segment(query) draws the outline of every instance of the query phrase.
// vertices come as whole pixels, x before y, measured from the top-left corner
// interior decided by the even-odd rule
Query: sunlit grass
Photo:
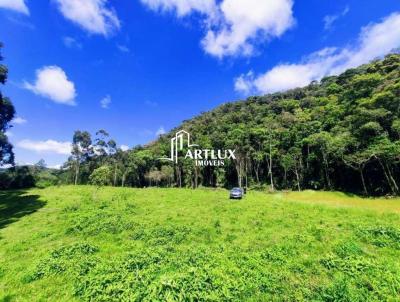
[[[26,192],[0,192],[0,301],[178,301],[182,300],[191,301],[297,301],[381,301],[398,299],[400,292],[400,233],[400,199],[366,199],[335,192],[316,192],[310,191],[268,194],[261,192],[249,192],[242,201],[229,200],[228,191],[219,189],[161,189],[99,188],[84,186],[67,186],[30,190]]]
[[[281,193],[282,198],[286,200],[291,200],[297,202],[304,202],[308,204],[317,204],[341,207],[348,207],[368,209],[380,212],[391,212],[400,213],[400,198],[386,198],[382,197],[378,198],[365,198],[348,193],[338,192],[330,192],[306,190],[301,192],[292,191],[294,192]]]

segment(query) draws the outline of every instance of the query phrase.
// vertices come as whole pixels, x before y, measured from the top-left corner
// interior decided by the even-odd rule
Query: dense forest
[[[93,141],[89,133],[78,131],[74,134],[72,155],[65,165],[64,181],[72,183],[103,183],[118,186],[147,186],[151,185],[196,187],[201,186],[221,187],[243,186],[283,190],[288,189],[298,190],[309,189],[340,190],[368,195],[399,194],[400,168],[400,54],[391,54],[380,60],[347,71],[338,76],[329,76],[304,88],[295,89],[281,93],[250,97],[246,100],[224,104],[215,109],[183,122],[180,126],[145,146],[139,146],[125,152],[117,148],[115,143],[104,130],[99,131]],[[163,156],[169,156],[170,139],[180,128],[190,132],[194,142],[202,148],[236,149],[236,160],[227,162],[223,167],[196,167],[193,160],[180,157],[177,164],[158,160]]]
[[[295,89],[281,93],[250,97],[245,100],[224,104],[215,109],[183,122],[180,126],[145,146],[139,146],[127,151],[122,151],[104,129],[97,132],[93,138],[86,130],[74,132],[72,153],[62,170],[57,173],[58,181],[63,183],[145,187],[154,185],[161,186],[196,187],[200,186],[225,187],[241,186],[272,190],[301,190],[306,189],[329,190],[339,190],[367,195],[399,195],[400,176],[400,54],[390,54],[384,58],[334,76],[325,77],[321,81],[310,83],[307,87]],[[177,164],[160,160],[164,156],[169,156],[171,137],[182,128],[191,133],[193,141],[202,148],[217,149],[235,149],[236,158],[219,167],[197,167],[193,160],[180,157]]]

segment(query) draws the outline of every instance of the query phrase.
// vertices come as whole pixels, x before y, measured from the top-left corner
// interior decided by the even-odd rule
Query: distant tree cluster
[[[340,190],[368,195],[399,194],[400,168],[400,54],[391,54],[380,60],[349,70],[338,76],[329,76],[304,88],[257,97],[251,97],[246,100],[222,105],[216,109],[184,122],[181,126],[146,146],[139,146],[125,152],[117,148],[115,143],[104,130],[98,132],[93,142],[88,132],[77,131],[74,135],[72,156],[65,165],[68,183],[96,183],[141,187],[153,185],[187,187],[207,186],[216,187],[248,186],[281,190],[290,189],[298,190],[309,189]],[[177,164],[157,160],[163,156],[169,156],[170,139],[180,128],[190,132],[196,144],[203,148],[225,149],[231,148],[236,150],[236,160],[227,162],[223,167],[197,167],[192,160],[180,157]]]
[[[0,190],[9,189],[19,189],[32,187],[34,186],[42,188],[59,184],[60,182],[60,176],[64,172],[56,169],[51,169],[47,168],[44,160],[43,159],[34,165],[19,166],[15,166],[5,169],[0,170]]]

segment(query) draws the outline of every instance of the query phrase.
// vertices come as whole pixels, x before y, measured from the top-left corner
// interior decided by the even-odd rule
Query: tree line
[[[242,101],[227,103],[184,122],[180,126],[145,146],[138,146],[126,151],[120,150],[105,130],[99,131],[93,141],[87,131],[76,131],[73,138],[73,149],[71,157],[65,165],[71,183],[103,183],[116,186],[130,186],[141,187],[154,185],[161,186],[196,187],[200,186],[223,187],[240,186],[266,188],[273,190],[300,190],[309,189],[340,190],[368,195],[399,195],[400,167],[400,54],[390,54],[384,58],[345,72],[337,76],[326,77],[305,87],[263,96],[254,96]],[[236,159],[228,162],[222,167],[197,167],[193,161],[180,156],[177,164],[161,161],[160,157],[169,156],[171,138],[180,128],[190,132],[195,143],[204,149],[235,149]]]
[[[99,130],[93,135],[86,131],[77,130],[73,135],[71,155],[59,171],[47,169],[42,163],[31,167],[15,167],[12,146],[7,139],[7,132],[15,115],[15,110],[11,101],[0,93],[0,166],[11,165],[9,170],[0,170],[0,188],[21,187],[39,183],[43,186],[55,184],[87,184],[140,187],[155,186],[197,187],[202,186],[227,188],[236,186],[275,190],[338,190],[366,195],[399,195],[400,176],[400,54],[394,53],[383,58],[347,71],[337,76],[329,76],[311,83],[307,87],[261,96],[253,96],[241,101],[227,103],[189,120],[183,121],[181,125],[146,145],[138,146],[126,151],[120,149],[114,139],[104,130]],[[159,157],[169,157],[171,139],[181,128],[191,133],[192,141],[202,149],[235,149],[236,160],[225,161],[225,166],[196,166],[193,160],[180,156],[177,163],[162,161]],[[6,83],[8,69],[0,63],[0,83]],[[183,150],[180,155],[184,155],[187,150]]]

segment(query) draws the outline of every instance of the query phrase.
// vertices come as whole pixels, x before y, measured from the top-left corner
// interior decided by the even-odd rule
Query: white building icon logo
[[[178,163],[178,151],[182,151],[184,149],[185,143],[188,148],[199,146],[198,145],[190,143],[190,133],[184,130],[179,130],[171,140],[170,155],[169,159],[168,157],[160,158],[161,159],[171,161],[177,163]]]
[[[195,144],[191,144],[190,133],[184,130],[179,130],[171,140],[170,153],[170,157],[158,158],[161,160],[166,160],[178,164],[178,159],[179,151],[182,151],[186,149],[186,154],[182,157],[185,159],[189,159],[193,160],[196,166],[225,166],[224,160],[229,159],[235,160],[235,150],[229,149],[224,150],[218,149],[209,149],[191,148],[199,146]]]

